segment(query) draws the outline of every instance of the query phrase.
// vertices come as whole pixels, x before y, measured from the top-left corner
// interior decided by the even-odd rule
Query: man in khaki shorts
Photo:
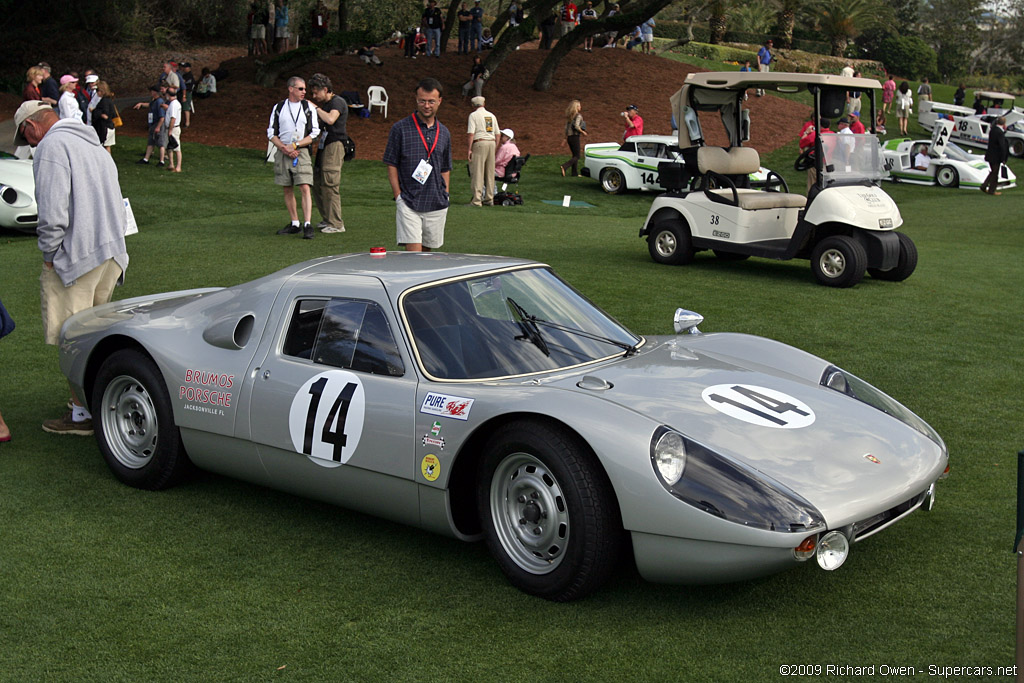
[[[311,186],[314,179],[310,153],[310,147],[320,134],[318,118],[309,102],[305,100],[306,86],[304,79],[292,76],[288,82],[288,98],[277,104],[272,111],[267,132],[268,139],[276,148],[274,167],[275,183],[283,188],[285,205],[292,221],[276,234],[293,234],[302,233],[304,239],[314,239],[314,230],[311,224]],[[299,186],[301,196],[304,222],[300,228],[294,186]]]
[[[15,144],[36,146],[33,163],[38,207],[38,245],[43,254],[43,266],[40,279],[42,320],[46,344],[57,345],[62,324],[72,315],[91,307],[109,302],[115,285],[122,281],[129,261],[125,246],[126,212],[119,185],[116,165],[101,145],[95,130],[76,118],[61,120],[50,106],[40,101],[26,101],[15,113]],[[71,409],[60,418],[46,420],[42,426],[45,431],[57,434],[92,435],[92,416],[72,390]]]
[[[468,154],[470,165],[471,186],[473,194],[471,206],[493,205],[495,189],[495,177],[494,170],[496,145],[499,128],[495,115],[485,108],[485,97],[477,96],[470,100],[475,110],[469,115],[467,128]]]
[[[396,239],[408,251],[429,251],[443,246],[447,210],[450,204],[451,139],[449,131],[436,117],[442,101],[442,86],[435,78],[425,78],[418,83],[415,92],[416,112],[392,125],[383,158],[396,207]]]

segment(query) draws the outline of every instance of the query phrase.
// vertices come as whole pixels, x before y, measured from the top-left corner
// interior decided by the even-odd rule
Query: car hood
[[[9,185],[32,194],[34,186],[33,169],[32,162],[28,160],[12,159],[4,159],[0,161],[0,185]]]
[[[637,355],[587,373],[612,385],[599,393],[602,397],[670,427],[728,459],[741,463],[804,497],[822,512],[830,526],[842,525],[896,505],[921,492],[942,473],[946,464],[945,447],[907,424],[869,405],[818,383],[829,363],[785,344],[746,335],[716,334],[652,339]],[[719,407],[728,407],[729,389],[740,385],[762,396],[775,391],[797,400],[793,405],[810,408],[810,417],[791,411],[778,412],[754,402],[752,406],[787,423],[786,427],[755,424],[723,412]],[[593,393],[591,389],[578,387],[579,377],[563,383],[570,390]],[[732,413],[749,414],[741,409]]]

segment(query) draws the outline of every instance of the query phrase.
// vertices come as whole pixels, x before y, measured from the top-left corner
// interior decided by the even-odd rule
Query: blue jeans
[[[482,28],[482,23],[477,23],[471,26],[471,38],[472,48],[477,52],[481,51]]]
[[[436,56],[440,56],[440,42],[442,29],[438,28],[427,28],[426,31],[427,41],[427,54],[428,56],[432,54]]]
[[[457,54],[467,54],[469,53],[471,38],[471,31],[469,25],[464,25],[460,23],[459,28]]]

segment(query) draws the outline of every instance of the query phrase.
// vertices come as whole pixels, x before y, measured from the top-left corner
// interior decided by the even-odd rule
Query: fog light
[[[814,555],[817,544],[817,535],[814,535],[807,538],[798,546],[794,550],[794,556],[797,561],[805,561],[809,559]]]
[[[816,552],[816,558],[820,567],[828,572],[839,568],[846,560],[849,550],[849,541],[845,535],[836,531],[828,532],[819,542]]]

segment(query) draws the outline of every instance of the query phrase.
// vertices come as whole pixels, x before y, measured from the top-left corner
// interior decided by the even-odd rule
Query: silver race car
[[[766,575],[814,559],[828,571],[841,565],[855,543],[934,501],[936,483],[947,471],[947,450],[940,436],[915,414],[866,382],[813,355],[771,340],[739,334],[699,334],[700,315],[676,311],[676,336],[645,337],[634,334],[604,313],[543,264],[519,259],[449,254],[388,253],[326,257],[302,263],[246,284],[133,298],[89,309],[68,319],[61,336],[61,368],[92,410],[99,449],[116,477],[135,488],[162,489],[179,480],[190,465],[471,541],[483,538],[509,581],[528,593],[561,602],[584,596],[607,580],[624,553],[631,553],[643,578],[668,583],[728,582]]]

